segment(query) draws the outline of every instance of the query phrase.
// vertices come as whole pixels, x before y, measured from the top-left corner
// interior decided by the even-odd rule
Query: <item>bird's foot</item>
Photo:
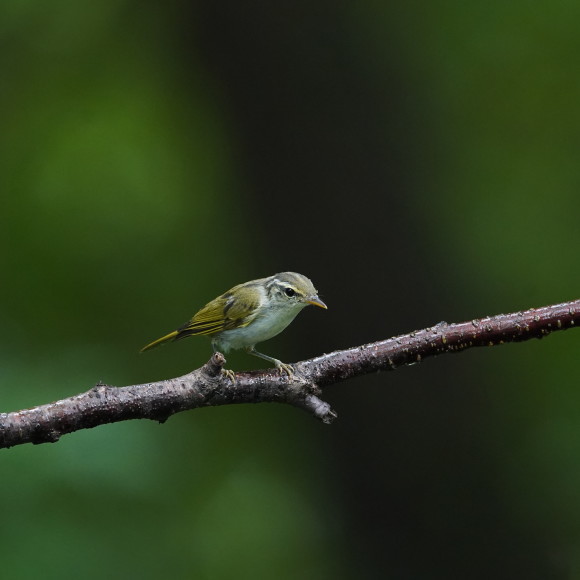
[[[288,378],[294,378],[295,373],[293,368],[290,364],[286,364],[280,361],[276,361],[275,365],[281,375],[287,374]]]
[[[223,367],[221,371],[223,375],[225,375],[235,386],[236,380],[234,371],[227,369],[223,369]]]

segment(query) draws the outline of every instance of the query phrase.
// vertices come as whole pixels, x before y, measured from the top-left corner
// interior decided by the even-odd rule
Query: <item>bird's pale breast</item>
[[[218,349],[226,352],[233,349],[243,349],[269,339],[275,336],[284,330],[293,320],[305,305],[303,304],[297,304],[292,308],[269,308],[258,314],[254,320],[246,327],[229,330],[222,332],[218,337],[214,338],[214,342]]]

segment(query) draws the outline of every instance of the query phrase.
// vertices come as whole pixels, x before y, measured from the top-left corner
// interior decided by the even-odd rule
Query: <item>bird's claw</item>
[[[226,376],[227,380],[228,378],[234,385],[236,382],[236,380],[234,371],[227,369],[222,369],[222,374]]]
[[[281,375],[282,375],[286,374],[288,378],[294,378],[295,373],[293,368],[291,365],[283,363],[279,361],[275,364],[280,374]]]

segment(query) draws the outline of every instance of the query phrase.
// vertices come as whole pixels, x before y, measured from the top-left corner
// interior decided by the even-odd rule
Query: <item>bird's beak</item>
[[[308,304],[320,307],[324,309],[328,309],[325,303],[317,296],[313,296],[306,299],[307,304]]]

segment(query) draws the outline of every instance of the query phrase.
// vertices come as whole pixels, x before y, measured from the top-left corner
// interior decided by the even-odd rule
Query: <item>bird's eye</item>
[[[296,293],[295,290],[289,287],[288,286],[285,290],[285,294],[289,297],[293,297]]]

